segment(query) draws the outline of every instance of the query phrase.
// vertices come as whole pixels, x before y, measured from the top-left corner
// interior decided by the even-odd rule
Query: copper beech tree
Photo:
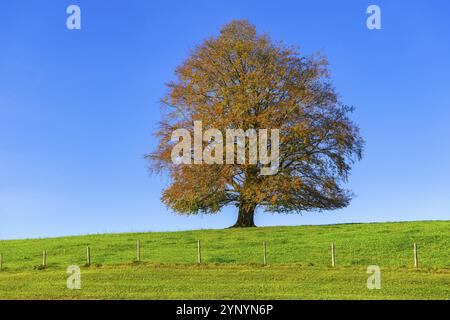
[[[232,21],[221,29],[219,35],[208,39],[194,49],[184,63],[175,70],[176,81],[168,84],[168,94],[162,101],[164,117],[156,134],[159,140],[158,149],[146,156],[150,161],[150,169],[156,172],[167,170],[170,175],[170,185],[163,191],[162,200],[170,209],[181,214],[218,213],[224,206],[233,205],[238,208],[238,218],[234,227],[254,227],[254,214],[257,207],[272,213],[299,213],[317,210],[330,210],[344,207],[349,204],[352,194],[340,186],[346,181],[352,164],[362,156],[363,142],[358,128],[349,118],[352,108],[341,103],[336,92],[330,83],[327,60],[319,55],[304,56],[298,50],[273,41],[266,35],[257,33],[256,28],[247,21]],[[176,129],[185,129],[193,133],[194,121],[202,121],[203,130],[214,128],[225,134],[226,129],[279,129],[279,166],[276,174],[264,175],[260,174],[261,163],[250,163],[248,156],[243,163],[226,164],[225,158],[221,163],[207,164],[193,161],[189,164],[172,161],[172,148],[179,141],[173,141],[172,134]],[[210,145],[215,139],[203,139],[203,147]],[[194,151],[188,153],[194,161]]]

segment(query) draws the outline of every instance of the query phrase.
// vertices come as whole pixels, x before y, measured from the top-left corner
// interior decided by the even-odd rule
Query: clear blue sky
[[[306,55],[319,50],[329,58],[334,83],[344,102],[358,107],[353,118],[360,126],[367,143],[364,159],[354,167],[348,186],[357,196],[345,210],[301,215],[277,215],[258,213],[255,220],[258,225],[289,225],[384,221],[450,219],[450,1],[424,1],[318,1],[145,1],[90,1],[86,0],[34,1],[3,1],[0,10],[0,239],[112,232],[222,228],[231,225],[236,218],[236,208],[227,208],[220,215],[185,217],[170,213],[160,202],[160,194],[167,177],[148,177],[143,156],[156,146],[153,134],[160,116],[158,101],[166,91],[164,84],[173,79],[173,70],[187,55],[190,49],[231,20],[245,18],[277,40],[300,46]],[[372,32],[366,28],[366,9],[369,4],[378,4],[382,11],[382,30]],[[72,4],[80,5],[82,13],[82,29],[71,31],[66,28],[66,7]]]

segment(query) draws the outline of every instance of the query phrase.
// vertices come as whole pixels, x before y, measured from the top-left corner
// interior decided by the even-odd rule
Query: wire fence
[[[410,259],[406,260],[405,250],[394,252],[389,252],[382,256],[375,250],[367,252],[370,257],[364,257],[362,252],[356,248],[335,245],[333,240],[328,247],[322,246],[319,251],[317,247],[311,249],[311,254],[297,255],[293,254],[294,247],[286,245],[286,250],[279,250],[284,247],[279,243],[272,248],[266,240],[260,241],[259,246],[254,242],[249,246],[242,245],[237,248],[231,248],[214,244],[209,244],[199,240],[192,242],[187,246],[169,242],[164,247],[160,244],[152,251],[152,243],[138,240],[129,241],[107,246],[103,245],[96,248],[95,243],[89,244],[84,247],[85,253],[83,258],[83,251],[81,246],[70,246],[66,249],[62,244],[49,250],[45,249],[31,253],[25,252],[21,258],[21,249],[13,253],[11,247],[8,251],[13,258],[9,262],[7,253],[0,252],[0,271],[8,270],[45,269],[70,265],[97,266],[136,263],[185,264],[252,264],[266,266],[270,264],[289,263],[305,264],[311,266],[317,265],[335,267],[341,265],[365,265],[384,262],[391,266],[420,268],[421,264],[419,258],[419,251],[417,242],[411,243],[409,247]],[[392,264],[397,255],[399,262]],[[308,253],[308,248],[303,248],[304,253]],[[386,254],[389,254],[389,259],[386,259]]]

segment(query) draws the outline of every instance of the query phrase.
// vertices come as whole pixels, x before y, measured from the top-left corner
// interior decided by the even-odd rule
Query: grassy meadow
[[[450,221],[416,222],[287,227],[270,227],[243,229],[209,230],[93,235],[55,238],[0,241],[0,251],[3,255],[3,267],[0,271],[0,299],[450,299]],[[81,290],[70,290],[66,288],[66,268],[71,265],[81,266]],[[366,286],[368,275],[366,271],[368,265],[377,265],[381,268],[382,290],[368,290]],[[413,241],[418,243],[419,259],[419,269],[413,267]],[[337,268],[331,268],[330,243],[335,242]],[[197,242],[200,238],[202,245],[202,265],[197,266]],[[267,241],[267,266],[263,266],[262,241]],[[136,239],[141,241],[141,262],[136,262]],[[86,267],[86,245],[91,247],[91,267]],[[43,250],[48,252],[46,269],[41,271],[42,255]]]

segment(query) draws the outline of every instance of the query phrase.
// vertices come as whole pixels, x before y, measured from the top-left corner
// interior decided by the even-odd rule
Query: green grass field
[[[245,229],[207,230],[172,232],[95,235],[42,239],[0,241],[0,252],[4,257],[3,268],[0,272],[0,299],[450,299],[450,221],[418,222],[288,227],[272,227]],[[70,290],[66,288],[66,268],[71,265],[81,266],[81,290]],[[368,290],[366,286],[368,275],[366,271],[368,265],[377,265],[381,268],[382,290]],[[414,269],[412,245],[415,240],[418,244],[420,269]],[[330,243],[335,242],[337,267],[331,268]],[[197,239],[202,241],[202,266],[197,265]],[[262,267],[262,241],[266,241],[268,265]],[[48,251],[47,266],[46,270],[39,270],[43,250]],[[84,267],[87,245],[91,247],[91,267]],[[141,263],[135,263],[137,238],[141,243]]]

